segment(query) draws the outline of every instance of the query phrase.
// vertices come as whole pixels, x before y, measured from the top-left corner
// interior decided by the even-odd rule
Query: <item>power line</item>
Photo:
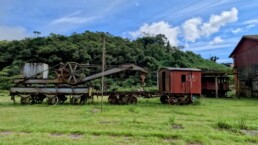
[[[135,26],[128,27],[119,32],[118,34],[121,34],[122,32],[130,30],[136,27],[136,25],[137,25],[143,22],[144,21],[148,20],[149,19],[153,17],[148,17],[144,19],[134,25]],[[192,14],[195,13],[200,10],[204,8],[210,7],[211,6],[219,2],[221,0],[217,0],[214,2],[199,8],[191,12],[188,13]],[[198,3],[200,0],[196,1],[192,3],[191,3],[188,5],[178,10],[174,13],[172,14],[176,14],[189,7]],[[166,14],[168,15],[165,15],[156,19],[154,19],[154,21],[160,19],[167,17],[167,16],[171,14]],[[168,9],[168,8],[172,8],[170,7],[172,6],[168,7],[167,8],[160,11],[158,12],[162,12]],[[186,15],[182,16],[184,17],[188,16]],[[176,16],[177,17],[180,15]]]
[[[201,7],[197,9],[192,11],[191,14],[195,13],[203,9],[204,8],[210,7],[211,6],[219,2],[220,1],[222,0],[218,0],[214,2],[204,6],[205,7]],[[187,16],[188,15],[185,15],[180,18],[183,18]]]
[[[138,24],[142,22],[150,19],[154,17],[152,16],[155,15],[158,13],[164,12],[165,11],[180,4],[181,3],[177,3],[172,5],[171,5],[167,7],[166,8],[159,11],[158,11],[151,16],[145,18],[137,22],[136,23],[135,25],[128,27],[124,29],[117,33],[121,34],[120,33],[129,29],[131,29],[135,27],[137,23]]]

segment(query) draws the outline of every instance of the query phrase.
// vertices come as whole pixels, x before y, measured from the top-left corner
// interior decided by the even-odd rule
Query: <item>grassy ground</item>
[[[102,114],[100,108],[100,99],[82,106],[73,106],[68,104],[53,106],[49,106],[45,104],[23,106],[19,104],[13,104],[10,99],[7,92],[0,93],[0,144],[40,144],[58,144],[62,145],[67,144],[138,144],[150,144],[201,145],[212,144],[216,145],[245,144],[258,144],[258,100],[252,99],[215,99],[201,98],[201,105],[175,106],[165,105],[161,105],[158,98],[150,99],[140,99],[137,105],[108,105],[104,99],[103,110]]]

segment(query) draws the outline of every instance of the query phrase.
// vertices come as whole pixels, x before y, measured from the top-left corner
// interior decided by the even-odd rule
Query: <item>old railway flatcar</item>
[[[159,89],[162,93],[161,97],[160,98],[161,103],[166,104],[164,103],[175,104],[188,104],[192,103],[193,99],[193,97],[199,97],[201,94],[201,71],[200,69],[188,68],[179,68],[167,67],[159,70],[158,75],[158,85]]]

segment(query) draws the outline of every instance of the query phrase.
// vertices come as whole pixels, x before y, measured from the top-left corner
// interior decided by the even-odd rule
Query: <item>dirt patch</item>
[[[57,137],[65,135],[62,133],[50,133],[50,136]]]
[[[128,136],[124,136],[124,140],[127,141],[131,141],[132,139],[132,137]]]
[[[202,145],[202,143],[189,143],[186,145]]]
[[[100,135],[94,134],[93,134],[92,133],[92,138],[95,138],[93,139],[98,138],[100,137]]]
[[[254,136],[258,136],[258,130],[240,130],[241,133],[247,135]]]
[[[122,138],[124,139],[116,143],[119,144],[135,144],[134,141],[135,140],[131,137],[129,136],[125,136]],[[115,136],[111,137],[115,139],[116,137]]]
[[[93,108],[95,109],[91,109],[90,112],[93,113],[97,113],[102,111],[99,109]]]
[[[22,131],[23,132],[19,132],[19,134],[26,135],[30,134],[30,132]]]
[[[175,141],[175,139],[173,138],[165,138],[162,140],[166,143],[169,143]]]
[[[79,139],[83,138],[84,135],[83,134],[73,133],[75,134],[70,134],[69,137],[73,139]]]
[[[3,135],[10,135],[14,133],[11,131],[0,131],[0,134]]]
[[[173,124],[171,127],[174,129],[184,129],[184,127],[180,124]]]

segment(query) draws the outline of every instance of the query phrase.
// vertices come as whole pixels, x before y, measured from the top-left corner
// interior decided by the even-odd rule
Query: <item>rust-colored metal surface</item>
[[[140,67],[133,64],[124,64],[126,65],[121,65],[115,68],[110,69],[105,71],[102,73],[102,72],[89,76],[86,77],[81,80],[80,83],[81,83],[93,80],[99,78],[103,75],[106,76],[117,73],[130,70],[137,71],[139,71],[143,73],[147,73],[148,71],[145,69]]]
[[[195,71],[187,70],[185,71],[174,71],[170,73],[171,81],[170,80],[171,87],[170,92],[173,93],[180,94],[178,93],[187,94],[201,94],[201,72],[199,71]],[[185,80],[184,78],[185,75]]]
[[[201,70],[197,69],[185,68],[164,68],[159,71],[159,77],[158,75],[159,81],[159,90],[166,93],[179,94],[201,94]]]
[[[162,93],[161,97],[160,95],[160,100],[162,104],[169,104],[173,105],[176,104],[180,105],[189,104],[193,103],[194,98],[198,98],[201,94],[201,70],[197,69],[189,68],[174,68],[168,67],[160,70],[158,74],[159,85],[159,89]]]

